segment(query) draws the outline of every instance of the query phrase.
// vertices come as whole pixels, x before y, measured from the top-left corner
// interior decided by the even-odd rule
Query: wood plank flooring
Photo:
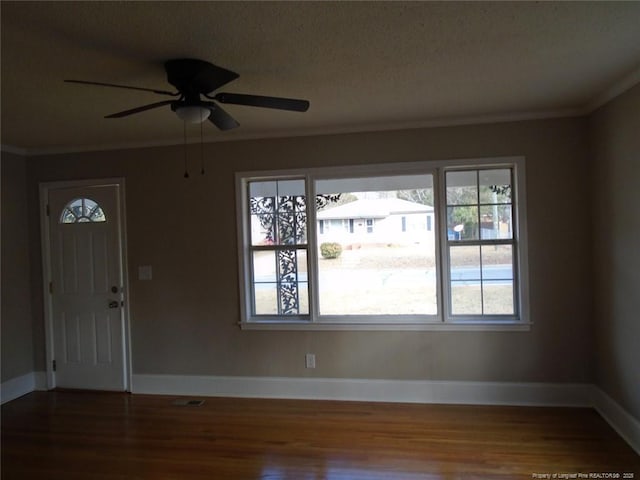
[[[194,407],[173,405],[178,397],[76,392],[35,392],[2,406],[2,479],[232,479],[306,480],[529,479],[544,474],[590,475],[604,473],[628,474],[626,478],[640,479],[640,458],[593,409],[572,408],[469,406],[217,398],[205,398],[204,406]]]

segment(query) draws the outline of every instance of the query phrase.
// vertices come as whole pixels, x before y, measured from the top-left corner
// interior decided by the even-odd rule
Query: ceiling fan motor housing
[[[167,75],[167,80],[171,84],[188,99],[197,95],[210,93],[240,76],[236,73],[202,60],[194,59],[175,59],[167,61],[164,65]]]

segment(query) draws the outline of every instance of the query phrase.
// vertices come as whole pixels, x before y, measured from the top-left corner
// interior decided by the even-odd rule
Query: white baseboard
[[[593,386],[592,393],[592,405],[617,433],[640,455],[640,421],[630,414],[614,400],[597,386]]]
[[[365,401],[420,403],[474,404],[501,405],[590,406],[591,388],[590,384],[558,384],[536,383],[434,381],[307,378],[277,377],[227,377],[205,376],[149,375],[133,375],[132,393],[179,395],[245,397]]]
[[[529,383],[390,380],[273,377],[236,377],[157,375],[133,375],[133,393],[176,395],[275,398],[420,403],[545,406],[586,407],[595,408],[600,414],[636,452],[640,454],[640,422],[600,389],[592,384]]]
[[[640,455],[640,422],[598,387],[588,384],[527,383],[505,382],[480,382],[352,379],[278,377],[247,377],[134,374],[132,380],[132,393],[145,394],[274,398],[415,403],[467,404],[480,405],[566,406],[595,408],[600,414],[636,452]],[[0,399],[2,404],[34,391],[47,389],[46,372],[32,372],[4,382],[0,386]]]
[[[0,385],[0,403],[3,404],[36,390],[46,390],[46,376],[45,372],[30,372],[30,373],[14,378],[4,382]]]

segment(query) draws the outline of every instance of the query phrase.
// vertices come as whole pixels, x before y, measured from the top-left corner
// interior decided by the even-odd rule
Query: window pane
[[[275,208],[276,204],[275,197],[251,197],[250,201],[251,211],[251,245],[273,245],[276,239],[275,226]]]
[[[482,310],[480,246],[450,246],[449,253],[451,288],[451,304],[452,314],[456,315],[467,314],[481,314]]]
[[[275,242],[275,215],[264,213],[257,215],[251,215],[251,241],[252,245],[273,245]]]
[[[253,277],[255,297],[254,309],[256,315],[277,314],[277,295],[276,272],[275,251],[260,251],[253,253]]]
[[[258,315],[273,314],[290,315],[309,314],[307,267],[307,259],[306,250],[301,249],[295,250],[286,249],[282,250],[253,251],[253,283],[255,294],[254,313]]]
[[[76,217],[72,211],[68,208],[65,208],[62,214],[60,222],[63,223],[75,223],[76,219]]]
[[[506,314],[511,315],[515,313],[514,311],[513,280],[491,280],[483,282],[483,296],[484,314]]]
[[[277,304],[277,285],[274,283],[261,283],[259,284],[255,284],[254,288],[255,294],[255,303],[254,307],[255,311],[255,315],[275,315],[278,313]]]
[[[479,282],[464,281],[460,282],[456,281],[451,283],[451,307],[453,315],[478,315],[482,314],[482,301],[481,288]]]
[[[513,260],[513,249],[511,245],[504,245],[488,246],[482,246],[483,300],[484,314],[515,314],[514,305]]]
[[[300,309],[300,300],[301,294],[308,299],[307,285],[306,256],[306,251],[302,250],[287,249],[277,250],[277,271],[279,314],[284,315],[297,315],[303,313]],[[308,314],[308,301],[306,299],[307,309]],[[301,264],[306,266],[303,268],[300,267]],[[304,289],[302,293],[300,286]]]
[[[309,305],[308,286],[308,282],[298,282],[299,308],[299,315],[309,315]]]
[[[299,306],[299,314],[303,315],[307,315],[310,313],[309,308],[309,295],[308,291],[309,287],[308,283],[307,258],[307,251],[303,249],[297,249],[297,272],[298,284]]]
[[[450,254],[450,274],[451,280],[470,281],[478,281],[481,279],[480,262],[480,246],[451,246],[449,250]]]
[[[435,262],[435,232],[427,227],[435,225],[433,205],[432,175],[417,175],[413,176],[346,179],[322,181],[320,197],[332,196],[335,200],[331,202],[317,202],[317,220],[320,315],[366,315],[437,314]],[[401,190],[371,190],[372,185],[411,187],[421,186],[422,182],[426,188],[409,188]],[[329,244],[335,244],[340,253],[336,258],[332,252],[336,249]],[[328,187],[341,187],[341,191],[328,192]],[[368,188],[364,192],[357,188]],[[327,257],[322,256],[323,249]]]
[[[477,171],[473,170],[469,171],[455,171],[446,173],[446,191],[447,205],[474,205],[478,203]]]
[[[306,230],[306,203],[304,193],[304,180],[294,180],[254,182],[249,183],[250,198],[249,202],[251,217],[251,245],[285,245],[306,244],[307,239]]]
[[[306,213],[304,210],[300,211],[295,211],[295,205],[300,201],[301,197],[279,197],[283,201],[279,204],[278,227],[278,243],[283,245],[302,244],[306,244]],[[286,208],[282,208],[281,205],[285,205]]]
[[[107,220],[103,211],[100,207],[96,205],[90,214],[89,219],[93,222],[104,222]]]
[[[389,247],[379,246],[344,250],[338,259],[319,258],[319,269],[320,313],[324,315],[343,315],[366,314],[391,315],[412,314],[437,314],[435,264],[435,256],[426,247]]]
[[[480,227],[481,239],[508,239],[512,238],[512,212],[511,205],[498,204],[489,206],[481,206],[480,211],[481,229]]]
[[[459,207],[447,207],[448,233],[448,240],[477,240],[479,235],[478,214],[478,206],[461,206]]]
[[[279,195],[284,196],[305,196],[305,181],[302,179],[296,179],[292,180],[277,180],[277,190]]]
[[[257,181],[249,183],[249,195],[251,198],[262,197],[275,197],[277,194],[277,185],[276,181]]]
[[[484,204],[505,203],[512,203],[511,196],[511,169],[493,169],[491,170],[479,170],[480,194],[480,203]]]
[[[486,245],[481,247],[482,257],[482,278],[486,280],[496,280],[513,279],[513,249],[511,245]]]

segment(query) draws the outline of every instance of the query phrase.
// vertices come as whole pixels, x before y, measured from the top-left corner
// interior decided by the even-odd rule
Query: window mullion
[[[440,215],[439,228],[439,242],[442,248],[440,257],[442,262],[441,268],[439,272],[439,284],[441,289],[443,300],[441,304],[443,322],[448,322],[450,318],[452,309],[451,296],[450,255],[450,246],[448,236],[448,208],[446,194],[446,170],[443,168],[438,169],[438,185],[435,185],[438,189],[437,195],[434,195],[434,199],[439,202],[438,211]]]
[[[447,322],[448,313],[445,298],[448,298],[448,289],[444,285],[446,277],[444,273],[448,267],[448,263],[445,259],[447,246],[443,242],[442,232],[447,230],[441,226],[447,221],[446,208],[446,198],[443,202],[443,193],[444,185],[442,168],[439,168],[432,172],[433,184],[433,194],[434,224],[435,231],[434,234],[436,253],[435,251],[436,267],[436,290],[437,312],[438,317],[442,323]]]
[[[318,255],[316,220],[316,208],[315,199],[316,197],[314,179],[310,174],[305,177],[305,191],[307,198],[306,206],[307,224],[307,273],[309,301],[309,316],[312,323],[318,321],[319,311],[318,290],[319,286],[318,275],[318,264],[317,253]]]
[[[511,187],[511,216],[512,220],[511,227],[512,255],[512,269],[513,285],[514,313],[518,319],[522,320],[522,305],[523,299],[521,296],[521,286],[520,267],[521,263],[520,254],[520,228],[519,189],[519,185],[516,180],[516,166],[511,169],[510,175]]]
[[[280,259],[280,249],[275,249],[276,275],[276,297],[277,313],[279,316],[282,315],[282,287],[281,282]]]
[[[480,288],[480,308],[481,316],[485,314],[484,282],[483,260],[482,227],[481,207],[480,196],[480,170],[476,170],[476,192],[477,200],[476,198],[477,206],[476,210],[477,212],[478,238],[480,242],[479,249],[479,266]]]

